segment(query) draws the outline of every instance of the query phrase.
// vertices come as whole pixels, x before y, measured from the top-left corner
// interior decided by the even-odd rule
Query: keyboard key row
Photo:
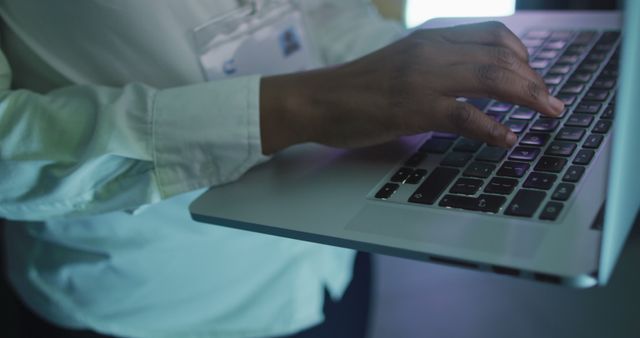
[[[504,196],[481,194],[480,196],[476,197],[453,195],[445,195],[440,201],[439,205],[445,207],[458,208],[468,210],[485,212],[496,213],[499,211],[501,206],[506,202],[506,198]]]

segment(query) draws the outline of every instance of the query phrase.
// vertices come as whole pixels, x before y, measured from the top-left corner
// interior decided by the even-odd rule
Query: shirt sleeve
[[[10,90],[11,72],[5,56],[0,51],[0,217],[18,220],[41,220],[56,217],[68,217],[120,210],[131,210],[178,194],[235,180],[251,167],[265,159],[261,151],[259,120],[259,76],[250,76],[160,90],[141,84],[130,84],[120,88],[85,85],[67,87],[44,94],[21,90]]]
[[[369,0],[338,0],[312,1],[308,0],[302,4],[306,15],[306,21],[323,62],[328,65],[338,64],[355,59],[382,47],[404,36],[406,32],[400,23],[382,18]]]

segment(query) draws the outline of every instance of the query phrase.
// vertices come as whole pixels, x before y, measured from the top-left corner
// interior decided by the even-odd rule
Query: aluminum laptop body
[[[545,200],[531,218],[506,215],[505,208],[513,208],[515,192],[505,196],[506,200],[496,214],[442,206],[450,184],[433,204],[410,203],[419,184],[400,184],[389,198],[377,198],[379,192],[427,140],[437,135],[426,134],[403,138],[380,146],[351,150],[338,149],[312,144],[294,146],[278,154],[270,161],[251,170],[236,182],[212,188],[193,202],[189,209],[195,220],[212,224],[378,253],[453,265],[576,287],[587,287],[606,284],[640,206],[640,180],[634,172],[639,166],[640,133],[640,115],[635,107],[640,107],[639,33],[640,2],[629,1],[625,13],[625,19],[617,93],[602,102],[615,108],[612,130],[603,134],[599,147],[568,199],[561,202],[562,208],[554,221],[539,219],[568,170],[558,173],[558,180],[545,193]],[[594,30],[599,33],[621,29],[622,15],[617,12],[545,12],[525,12],[499,19],[520,36],[533,30]],[[428,22],[425,28],[488,20],[484,19],[441,19]],[[445,155],[427,154],[423,167],[430,172],[419,182],[424,182]],[[603,107],[595,116],[596,122],[604,113]],[[567,159],[569,167],[575,159],[575,153]],[[594,132],[595,122],[588,127],[588,132]],[[606,52],[607,63],[614,52]],[[590,79],[586,85],[592,85],[595,79]],[[585,145],[583,138],[577,148]]]

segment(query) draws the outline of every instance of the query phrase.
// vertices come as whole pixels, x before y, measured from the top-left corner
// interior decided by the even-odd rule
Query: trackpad
[[[384,205],[386,203],[368,203],[353,219],[346,227],[347,230],[389,237],[394,246],[393,239],[398,239],[411,241],[409,249],[432,253],[447,251],[454,249],[465,251],[470,254],[507,255],[524,258],[530,258],[535,255],[546,233],[546,229],[540,225],[498,216],[481,214],[454,210],[396,204]]]

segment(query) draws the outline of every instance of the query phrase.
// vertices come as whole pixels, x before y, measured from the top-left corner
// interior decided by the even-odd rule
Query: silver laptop
[[[534,280],[583,288],[607,283],[640,206],[640,178],[635,171],[639,168],[640,130],[640,65],[640,1],[629,1],[625,10],[624,34],[620,34],[621,13],[603,12],[527,12],[500,19],[519,35],[529,50],[531,66],[542,74],[553,93],[565,101],[567,108],[561,119],[545,118],[527,108],[490,100],[468,100],[488,114],[506,124],[520,136],[518,144],[507,151],[449,134],[433,133],[404,138],[384,145],[354,150],[344,150],[309,144],[292,147],[278,154],[269,162],[253,169],[237,182],[211,189],[193,202],[189,210],[196,221],[372,252],[448,264]],[[444,20],[430,21],[425,28],[485,20]]]

